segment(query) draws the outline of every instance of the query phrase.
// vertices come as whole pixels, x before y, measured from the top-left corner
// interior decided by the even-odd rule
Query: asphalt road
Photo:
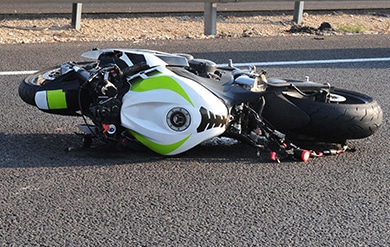
[[[390,246],[390,191],[389,98],[390,62],[355,63],[267,67],[269,76],[300,78],[308,74],[315,81],[329,82],[339,87],[364,92],[374,97],[382,106],[384,113],[384,124],[373,137],[349,142],[357,151],[335,156],[313,159],[307,163],[287,161],[280,164],[271,162],[264,156],[258,158],[254,149],[239,143],[234,145],[202,145],[180,156],[162,157],[146,150],[118,152],[97,143],[90,149],[80,149],[80,138],[73,134],[81,119],[46,114],[22,102],[17,95],[18,84],[24,76],[0,76],[1,95],[0,166],[0,246],[279,246]],[[306,37],[169,41],[136,43],[85,43],[1,45],[0,71],[31,70],[41,69],[70,60],[79,60],[79,54],[91,46],[145,48],[174,52],[185,52],[224,63],[230,58],[237,62],[351,58],[390,57],[390,36],[356,36],[325,37],[321,40]]]

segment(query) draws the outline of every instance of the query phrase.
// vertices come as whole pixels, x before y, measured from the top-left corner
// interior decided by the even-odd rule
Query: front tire
[[[31,105],[36,106],[35,99],[35,95],[38,89],[43,85],[49,80],[53,80],[60,76],[61,74],[61,68],[57,67],[53,67],[53,68],[47,70],[43,72],[38,72],[31,75],[27,77],[20,83],[18,91],[20,96],[23,101]]]
[[[367,95],[347,90],[339,89],[335,89],[332,93],[336,96],[341,96],[347,99],[343,102],[326,103],[286,96],[292,102],[310,116],[310,122],[307,126],[291,131],[294,136],[303,137],[312,137],[315,141],[338,142],[343,142],[349,139],[358,139],[367,137],[375,133],[382,124],[383,114],[382,110],[377,101]]]

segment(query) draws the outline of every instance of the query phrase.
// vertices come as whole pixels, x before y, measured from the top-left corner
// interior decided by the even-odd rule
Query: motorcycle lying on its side
[[[91,61],[78,63],[66,62],[59,66],[29,76],[23,80],[19,87],[19,94],[23,101],[49,113],[83,117],[85,123],[78,126],[83,133],[85,146],[91,145],[92,138],[96,137],[106,142],[112,142],[121,147],[131,143],[139,143],[162,155],[174,155],[184,152],[213,137],[224,136],[246,142],[261,151],[268,151],[272,160],[291,157],[306,161],[311,157],[340,153],[347,150],[346,140],[368,137],[378,130],[382,122],[382,111],[378,103],[367,95],[347,90],[335,88],[331,85],[312,82],[308,79],[302,81],[285,79],[267,78],[264,71],[258,73],[254,67],[246,69],[234,67],[231,61],[227,66],[218,66],[210,60],[195,58],[188,54],[173,54],[157,51],[137,49],[95,49],[81,55]],[[289,140],[316,143],[320,142],[341,144],[341,149],[314,151],[302,149]]]

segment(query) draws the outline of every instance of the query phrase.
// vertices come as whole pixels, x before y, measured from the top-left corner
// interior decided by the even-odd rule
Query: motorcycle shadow
[[[73,134],[16,134],[0,133],[0,153],[2,154],[0,158],[0,168],[20,168],[43,167],[95,166],[117,165],[130,164],[142,164],[153,163],[162,161],[167,162],[176,162],[221,163],[232,162],[255,163],[269,162],[269,159],[262,157],[257,157],[256,153],[256,149],[240,142],[226,143],[225,141],[201,144],[184,153],[172,156],[166,156],[160,155],[151,151],[145,147],[138,145],[124,148],[119,151],[115,145],[104,143],[98,140],[93,140],[92,146],[88,148],[84,147],[80,136]]]

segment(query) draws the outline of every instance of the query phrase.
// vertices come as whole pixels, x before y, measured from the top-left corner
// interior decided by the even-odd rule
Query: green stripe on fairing
[[[62,89],[57,89],[59,90],[49,90],[45,93],[47,93],[47,97],[48,107],[50,110],[53,109],[67,109],[66,95],[65,92],[62,91]]]
[[[139,141],[144,145],[155,152],[164,155],[168,154],[176,150],[177,149],[189,139],[191,135],[189,135],[183,139],[175,143],[169,144],[159,144],[154,142],[134,131],[130,130],[128,131]]]
[[[172,78],[168,76],[154,76],[156,77],[151,77],[144,80],[138,83],[136,83],[132,86],[131,90],[135,92],[143,92],[153,90],[161,89],[165,89],[173,91],[180,95],[185,99],[193,106],[194,106],[194,104],[185,91],[180,85],[178,82],[177,82]]]

